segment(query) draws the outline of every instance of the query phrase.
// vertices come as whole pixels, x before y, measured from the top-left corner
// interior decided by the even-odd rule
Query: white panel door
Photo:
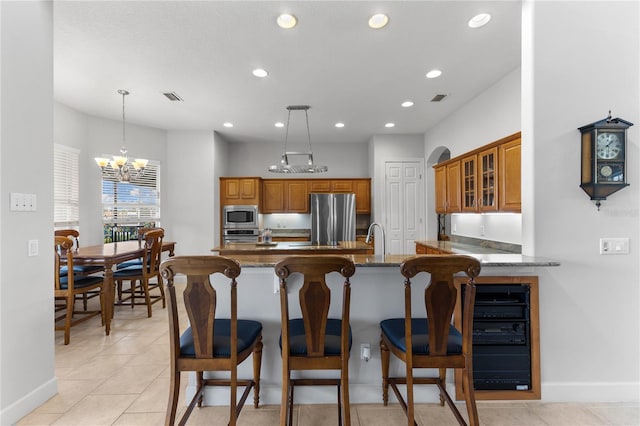
[[[422,238],[424,194],[422,176],[422,163],[418,161],[402,162],[387,162],[385,168],[386,172],[385,185],[385,201],[386,225],[388,237],[386,254],[415,254],[415,241]]]

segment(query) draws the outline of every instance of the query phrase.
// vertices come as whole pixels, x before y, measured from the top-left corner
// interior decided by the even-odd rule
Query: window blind
[[[79,225],[79,159],[80,151],[74,148],[58,144],[54,144],[54,227],[71,227]]]
[[[120,182],[108,172],[102,172],[102,190],[103,224],[136,224],[152,222],[158,223],[160,219],[160,162],[150,160],[141,176],[134,178],[129,182]]]

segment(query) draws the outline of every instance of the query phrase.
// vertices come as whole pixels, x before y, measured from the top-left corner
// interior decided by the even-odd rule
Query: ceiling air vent
[[[443,94],[436,94],[431,100],[431,102],[439,102],[443,100],[447,95]]]
[[[178,95],[174,92],[164,92],[163,95],[171,101],[183,101],[183,99]]]

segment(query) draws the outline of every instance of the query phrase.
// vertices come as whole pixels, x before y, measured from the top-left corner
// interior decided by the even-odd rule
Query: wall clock
[[[610,111],[608,117],[593,123],[577,128],[581,133],[582,148],[581,163],[581,188],[590,196],[591,200],[595,200],[598,211],[602,201],[610,195],[629,185],[626,181],[626,130],[634,124],[620,118],[612,118]]]

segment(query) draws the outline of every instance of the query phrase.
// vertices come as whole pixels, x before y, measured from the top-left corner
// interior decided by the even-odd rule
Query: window
[[[102,198],[104,233],[104,242],[110,242],[114,240],[114,235],[127,235],[127,239],[137,239],[137,227],[144,226],[159,226],[160,216],[160,162],[150,160],[141,176],[134,178],[129,182],[122,182],[113,177],[109,171],[102,172]]]
[[[56,144],[54,146],[54,227],[61,228],[77,227],[79,223],[79,150],[62,145]]]

